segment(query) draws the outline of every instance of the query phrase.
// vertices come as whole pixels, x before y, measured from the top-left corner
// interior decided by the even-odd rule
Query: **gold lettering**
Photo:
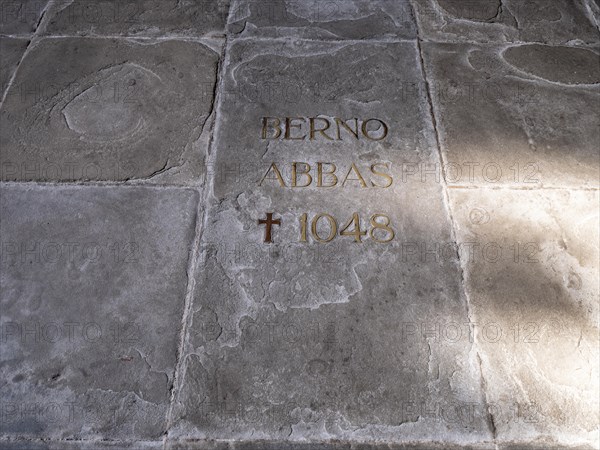
[[[370,235],[373,240],[378,243],[385,243],[389,242],[394,239],[395,235],[394,231],[391,227],[391,219],[387,215],[383,214],[373,214],[370,221],[371,225]],[[387,237],[382,239],[377,237],[375,234],[376,230],[383,230]],[[376,220],[383,217],[384,221],[385,222],[381,223]]]
[[[337,223],[334,217],[326,213],[322,213],[315,216],[311,224],[311,230],[314,237],[317,241],[322,243],[329,242],[334,239],[337,234]],[[329,224],[330,230],[329,234],[326,238],[322,238],[318,233],[318,223],[321,218],[325,218]]]
[[[379,141],[383,139],[387,136],[388,132],[388,126],[382,121],[378,119],[369,119],[365,121],[364,121],[362,125],[362,132],[364,136],[371,140],[375,141]],[[383,128],[383,133],[381,137],[375,138],[369,136],[368,123],[372,121],[375,121],[380,123]]]
[[[303,128],[307,120],[309,124],[308,140],[315,140],[317,137],[317,133],[327,140],[343,140],[342,135],[347,132],[349,138],[359,140],[361,133],[367,140],[378,141],[385,139],[389,132],[389,127],[383,120],[372,118],[362,121],[357,118],[345,119],[337,117],[330,119],[323,117],[287,117],[283,118],[267,117],[262,117],[262,139],[277,139],[282,138],[286,140],[305,140],[307,136],[306,132]],[[327,132],[333,124],[332,120],[335,120],[336,130],[330,136]],[[370,122],[374,122],[378,125],[376,129],[369,129]]]
[[[317,187],[333,187],[337,185],[338,179],[335,173],[336,169],[336,165],[332,163],[326,163],[318,162],[317,165],[318,178],[317,181]],[[323,174],[330,176],[332,179],[332,184],[327,185],[323,184]],[[331,166],[331,170],[327,172],[323,172],[323,164]]]
[[[312,177],[309,173],[312,167],[307,163],[299,162],[292,162],[292,187],[305,187],[309,186],[312,182]],[[307,183],[303,185],[298,185],[297,182],[298,182],[297,177],[299,175],[305,175],[307,178]],[[306,170],[298,172],[298,165],[303,165]]]
[[[349,181],[359,181],[362,187],[366,188],[368,186],[367,185],[364,179],[360,173],[360,172],[354,163],[353,162],[345,177],[342,183],[341,184],[342,187],[344,187],[346,182]],[[356,173],[357,177],[358,178],[349,178],[350,174],[354,171]]]
[[[282,132],[281,127],[280,129],[281,121],[277,118],[267,117],[263,117],[262,138],[263,139],[276,139],[280,137]],[[275,127],[276,132],[275,136],[269,138],[267,137],[269,125],[269,119],[273,119],[276,123],[272,125],[274,129]]]
[[[301,129],[302,124],[293,124],[292,121],[298,120],[302,121],[305,119],[301,118],[292,118],[286,117],[285,122],[286,124],[285,135],[284,139],[291,140],[304,140],[306,136],[305,135],[301,137],[291,137],[291,130],[292,128],[296,128]]]
[[[262,183],[266,180],[277,180],[279,183],[281,187],[286,187],[286,185],[280,172],[275,162],[273,162],[259,183],[259,186],[262,186]],[[274,178],[273,176],[269,177],[268,176],[271,171],[272,170],[274,174]]]
[[[383,186],[378,185],[376,184],[372,181],[371,183],[373,187],[376,187],[387,188],[391,186],[393,182],[393,178],[389,175],[385,173],[377,171],[376,168],[378,166],[382,166],[389,170],[389,164],[385,163],[376,163],[372,165],[371,166],[371,172],[375,175],[385,178],[387,180],[387,184]]]
[[[324,132],[330,128],[330,123],[328,119],[318,117],[316,118],[311,118],[309,119],[310,127],[310,140],[314,140],[315,136],[315,132],[318,131],[322,135],[329,140],[333,140],[333,139]],[[326,125],[325,128],[316,129],[315,126],[315,120],[320,120],[324,121]]]
[[[348,131],[358,140],[359,138],[359,127],[358,123],[359,123],[358,119],[354,119],[356,123],[356,125],[355,130],[353,130],[348,126],[344,120],[337,118],[335,118],[336,123],[337,127],[337,140],[342,140],[340,134],[340,125],[346,129]]]

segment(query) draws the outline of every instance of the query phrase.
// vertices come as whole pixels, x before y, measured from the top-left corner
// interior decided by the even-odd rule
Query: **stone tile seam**
[[[533,45],[542,45],[550,47],[559,47],[582,48],[598,50],[600,44],[600,40],[597,42],[583,42],[575,44],[570,42],[562,43],[550,43],[538,41],[524,41],[516,40],[496,42],[486,41],[460,40],[441,40],[433,38],[424,38],[420,41],[430,44],[450,44],[457,45],[462,44],[467,45],[496,46],[510,46]]]
[[[256,439],[252,440],[218,439],[207,439],[180,438],[169,440],[169,444],[225,444],[232,445],[265,444],[270,445],[291,443],[308,447],[312,445],[330,445],[334,448],[341,448],[345,445],[373,445],[377,448],[389,448],[389,445],[451,445],[455,447],[462,444],[443,441],[429,440],[417,440],[386,442],[376,441],[321,440],[309,441],[288,441]],[[160,444],[161,440],[115,440],[89,439],[51,439],[20,437],[9,438],[0,435],[0,443],[21,443],[54,444],[64,443],[69,444],[95,444],[106,445],[105,449],[118,448],[114,445],[122,445],[127,446],[135,444],[148,445],[155,445]],[[477,446],[486,446],[493,445],[496,450],[500,449],[499,445],[523,445],[534,444],[536,442],[511,440],[500,440],[499,443],[484,441],[471,442],[464,445]],[[577,443],[573,446],[566,446],[562,443],[560,447],[551,446],[559,444],[550,444],[549,449],[575,450],[580,448]]]
[[[40,34],[38,39],[108,39],[112,40],[116,39],[131,40],[155,40],[159,41],[168,40],[196,41],[219,40],[227,40],[233,43],[240,41],[265,42],[309,42],[339,44],[343,43],[354,44],[393,43],[414,43],[417,38],[363,39],[332,39],[298,38],[292,36],[286,37],[243,37],[233,38],[229,35],[225,34],[205,35],[194,36],[177,34],[165,35],[90,35],[65,34]],[[33,34],[13,35],[0,33],[0,37],[6,38],[23,39],[31,39]]]
[[[204,187],[199,200],[196,218],[197,222],[188,272],[188,280],[179,345],[175,366],[174,379],[169,406],[167,411],[165,431],[163,439],[163,448],[167,448],[169,437],[169,431],[173,425],[173,416],[175,405],[184,382],[183,375],[187,335],[190,323],[196,284],[195,276],[201,267],[200,254],[200,247],[208,219],[209,200],[213,188],[215,174],[205,169]],[[228,59],[228,38],[221,49],[213,96],[213,101],[211,113],[213,117],[209,134],[209,141],[206,147],[204,163],[205,168],[211,167],[215,160],[216,150],[216,132],[219,122],[222,99],[222,95]]]
[[[152,445],[161,444],[161,440],[156,441],[148,440],[115,440],[89,439],[55,439],[35,438],[31,438],[27,436],[16,436],[14,437],[0,436],[0,444],[13,444],[24,443],[47,444],[85,444],[83,445],[92,444],[106,445],[106,449],[116,448],[115,445],[119,445],[128,446],[136,444],[147,445]]]
[[[205,35],[199,36],[177,35],[144,36],[130,35],[60,35],[43,35],[35,36],[38,40],[49,39],[95,39],[126,40],[171,41],[205,42],[212,40],[229,40],[233,43],[246,41],[259,42],[272,42],[276,43],[297,42],[357,45],[411,43],[417,42],[417,38],[411,39],[392,38],[388,39],[366,39],[362,40],[350,39],[317,39],[286,37],[247,37],[231,38],[226,35]],[[559,43],[555,42],[551,43],[536,41],[524,41],[516,40],[497,42],[465,40],[441,40],[433,38],[418,38],[421,42],[430,44],[451,44],[458,45],[463,44],[488,46],[496,46],[503,45],[508,46],[531,45],[535,44],[554,47],[584,48],[598,50],[600,42],[583,42],[575,44],[571,42]],[[0,34],[0,38],[27,39],[33,39],[33,34],[22,35]]]
[[[270,37],[250,36],[248,37],[237,37],[229,38],[232,44],[241,41],[264,42],[278,42],[282,43],[294,41],[301,42],[307,42],[341,44],[345,43],[352,44],[382,44],[405,43],[414,43],[418,40],[425,43],[444,44],[497,45],[504,45],[508,46],[515,45],[529,45],[534,44],[559,47],[586,48],[598,49],[600,45],[600,39],[596,42],[582,42],[574,43],[571,41],[563,43],[549,43],[538,41],[532,41],[510,40],[498,42],[467,40],[456,40],[450,39],[440,40],[433,38],[426,38],[421,36],[413,38],[366,39],[322,39],[298,37]]]
[[[232,439],[206,439],[184,438],[169,439],[167,444],[203,444],[207,443],[232,444],[268,444],[272,445],[281,443],[307,446],[314,445],[330,445],[334,446],[353,445],[373,445],[377,448],[385,448],[389,445],[440,445],[449,444],[453,446],[463,445],[459,442],[432,440],[400,440],[385,442],[373,440],[340,440],[336,439],[324,440],[289,441],[276,439],[244,439],[240,440]],[[143,444],[154,445],[161,444],[162,440],[121,440],[117,439],[113,440],[103,439],[78,439],[32,438],[20,435],[13,437],[0,436],[0,443],[27,443],[50,444],[55,443],[80,444],[95,444],[106,445],[107,449],[112,448],[116,445],[122,445]],[[483,441],[470,441],[467,445],[494,445],[497,449],[497,444],[490,441],[481,440]],[[501,441],[500,444],[510,444],[516,441]]]
[[[445,174],[445,160],[441,145],[441,140],[437,124],[437,118],[436,111],[433,100],[422,49],[419,26],[417,24],[417,49],[421,71],[425,86],[427,101],[429,108],[429,113],[435,136],[437,151],[439,162],[442,168],[442,184],[443,199],[450,224],[451,232],[451,239],[456,243],[458,249],[458,227],[453,216]],[[470,324],[474,323],[469,292],[467,288],[466,279],[466,264],[461,255],[457,250],[457,256],[460,268],[460,282],[463,294],[464,293],[466,314]],[[470,352],[474,351],[476,361],[478,364],[482,400],[486,406],[489,404],[488,397],[486,390],[487,383],[485,379],[481,365],[481,361],[478,341],[473,329],[469,330],[473,335],[473,345],[469,353],[470,358],[474,358]],[[494,443],[497,448],[497,433],[493,415],[488,409],[487,418],[488,426]],[[411,3],[412,8],[414,14],[414,5]]]
[[[185,339],[187,332],[187,323],[195,286],[195,275],[198,256],[200,238],[204,207],[204,196],[203,192],[199,192],[194,218],[194,238],[192,239],[191,248],[189,253],[186,274],[187,283],[184,298],[184,305],[181,320],[180,333],[178,347],[176,353],[176,360],[173,369],[173,382],[170,389],[169,403],[165,414],[164,421],[165,426],[162,443],[165,446],[173,406],[178,386],[178,368],[183,355]]]
[[[63,188],[74,188],[78,187],[85,188],[141,188],[175,190],[194,190],[201,194],[205,188],[205,184],[201,182],[187,185],[183,184],[165,183],[157,183],[149,181],[141,180],[122,182],[114,181],[102,181],[90,182],[86,181],[76,182],[51,182],[29,181],[0,181],[0,187],[34,187],[44,189]],[[518,191],[533,191],[531,192],[552,191],[581,192],[596,192],[600,191],[600,187],[549,186],[533,187],[502,185],[491,186],[479,185],[460,185],[446,184],[447,190],[495,190]]]
[[[0,187],[6,187],[51,189],[60,188],[137,188],[145,188],[159,190],[192,190],[201,194],[203,188],[202,184],[187,185],[167,184],[169,183],[159,184],[144,182],[127,182],[123,183],[119,182],[48,182],[26,181],[0,181]]]
[[[167,41],[176,41],[199,42],[223,41],[226,39],[225,35],[208,35],[202,36],[172,35],[147,36],[125,35],[48,35],[8,35],[0,33],[0,38],[27,39],[31,39],[34,37],[39,41],[47,39],[95,39],[114,40],[147,41],[154,41],[158,42]]]

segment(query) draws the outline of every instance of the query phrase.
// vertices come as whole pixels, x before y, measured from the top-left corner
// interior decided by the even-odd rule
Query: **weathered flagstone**
[[[458,225],[458,239],[464,251],[466,287],[471,306],[471,320],[476,324],[475,333],[485,380],[485,388],[498,442],[513,442],[524,445],[538,441],[556,445],[585,445],[597,449],[599,414],[598,328],[599,264],[598,210],[599,196],[597,191],[559,191],[465,190],[450,189],[450,196],[453,213]]]
[[[543,443],[529,443],[525,444],[521,443],[517,444],[500,444],[496,447],[500,450],[544,450],[548,449],[555,450],[561,450],[565,449],[572,450],[592,450],[596,448],[588,445],[554,445],[542,442]]]
[[[97,1],[83,0],[57,0],[48,13],[50,18],[44,32],[45,34],[119,36],[160,36],[164,35],[193,36],[224,36],[230,0],[101,0]]]
[[[0,110],[2,180],[60,181],[153,179],[158,182],[166,180],[177,183],[197,181],[202,174],[202,160],[207,144],[219,52],[197,42],[167,40],[158,42],[104,39],[47,38],[43,40],[27,54]]]
[[[555,44],[567,44],[600,43],[600,34],[585,1],[555,0],[551,2],[544,0],[529,0],[525,2],[518,0],[426,0],[413,2],[422,37],[432,40],[462,42],[468,41],[501,43],[519,41]]]
[[[599,450],[600,440],[600,304],[600,0],[3,0],[0,9],[0,448],[10,450],[121,450]]]
[[[242,43],[232,44],[222,93],[223,103],[216,132],[213,195],[203,234],[201,263],[197,275],[171,437],[236,439],[393,441],[398,442],[421,439],[478,443],[490,439],[477,367],[467,325],[458,341],[442,341],[439,336],[416,337],[442,316],[461,324],[467,322],[467,308],[461,289],[458,259],[451,243],[450,226],[441,191],[434,135],[414,44]],[[339,235],[356,212],[366,236]],[[257,224],[270,212],[281,224],[272,228],[272,244],[264,243],[266,226]],[[345,119],[358,137],[343,127],[334,132],[335,117]],[[299,174],[306,165],[297,164],[295,188],[293,161],[311,164],[310,176]],[[394,233],[381,227],[387,222],[383,215],[370,223],[373,214],[387,215]],[[306,242],[302,242],[301,217],[307,213]],[[330,74],[333,85],[319,86],[323,72]],[[310,133],[310,117],[317,130],[331,124],[330,131]],[[310,227],[318,213],[332,215]],[[336,172],[336,177],[318,174],[319,161],[323,172]],[[327,223],[338,222],[336,238]],[[285,117],[296,117],[284,131]],[[274,162],[280,169],[280,179],[275,175]],[[377,80],[367,75],[376,69]]]
[[[163,441],[141,441],[135,442],[113,441],[59,441],[55,442],[49,441],[39,441],[22,440],[18,441],[8,441],[2,442],[2,448],[8,450],[143,450],[149,449],[152,450],[159,450],[163,448]]]
[[[495,448],[492,444],[472,445],[457,446],[445,444],[393,444],[387,443],[383,444],[333,441],[326,443],[307,442],[301,443],[297,443],[286,441],[227,442],[192,442],[167,443],[167,450],[491,450]]]
[[[194,233],[198,194],[189,190],[177,190],[62,187],[44,188],[24,186],[1,188],[0,209],[2,219],[1,292],[2,322],[1,385],[3,437],[94,439],[160,439],[164,431],[176,360],[187,281],[188,256]]]
[[[42,14],[48,3],[48,0],[5,0],[0,5],[0,34],[15,35],[30,35],[35,32],[39,24]]]
[[[4,37],[0,37],[0,57],[2,63],[0,67],[0,99],[1,99],[15,70],[25,51],[29,42],[27,39],[16,39]]]
[[[597,50],[591,49],[533,44],[513,45],[437,44],[425,43],[424,56],[441,143],[446,160],[446,175],[449,184],[462,186],[491,185],[507,185],[527,187],[557,186],[564,187],[599,187],[598,156],[600,105],[600,61]]]
[[[381,39],[385,38],[410,39],[416,37],[416,28],[411,6],[407,0],[307,0],[233,0],[228,29],[231,34],[237,37],[266,37],[270,38],[293,37],[327,40],[360,39]]]

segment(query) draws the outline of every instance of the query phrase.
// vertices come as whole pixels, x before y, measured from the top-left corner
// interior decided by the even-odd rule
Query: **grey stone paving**
[[[15,449],[460,449],[597,449],[600,444],[599,362],[600,6],[596,0],[417,0],[201,0],[197,1],[25,0],[0,2],[1,102],[0,109],[0,448]]]
[[[507,46],[472,44],[440,44],[426,43],[423,47],[427,72],[431,79],[431,89],[444,159],[448,184],[463,186],[491,185],[523,187],[597,187],[599,182],[598,161],[598,145],[600,137],[600,55],[596,49],[530,44]]]
[[[398,39],[414,39],[416,35],[416,28],[410,4],[407,0],[390,1],[386,0],[373,0],[368,2],[361,0],[333,1],[322,1],[280,0],[272,1],[250,0],[233,0],[228,30],[233,37],[254,37],[273,38],[290,37],[323,40],[353,39],[360,40],[389,38]]]
[[[592,440],[597,436],[600,406],[596,392],[600,375],[592,362],[597,358],[598,336],[598,244],[597,209],[600,199],[597,191],[542,191],[459,190],[451,189],[450,196],[458,227],[458,240],[462,245],[466,270],[466,290],[471,306],[471,321],[483,325],[476,327],[476,338],[480,345],[483,376],[486,381],[486,398],[494,407],[494,424],[498,438],[502,440],[532,439],[560,433],[572,441],[586,438]],[[515,405],[519,405],[519,420],[515,420]],[[474,210],[487,212],[485,216],[473,215]]]
[[[52,189],[29,186],[2,188],[0,208],[2,216],[2,363],[3,435],[55,438],[93,438],[99,434],[122,439],[158,439],[165,430],[165,414],[169,403],[186,290],[188,254],[194,236],[198,194],[189,190],[156,190],[145,188],[56,187]]]
[[[203,160],[207,139],[220,48],[213,49],[199,42],[166,40],[154,42],[114,39],[47,38],[35,42],[20,67],[0,111],[1,137],[2,179],[10,181],[59,181],[148,179],[162,174],[167,175],[175,182],[191,182],[203,174]]]
[[[427,434],[463,433],[467,428],[472,440],[490,439],[482,407],[463,419],[418,418],[423,411],[409,411],[413,404],[433,405],[441,398],[465,404],[477,404],[482,398],[468,338],[454,344],[408,340],[398,325],[415,321],[432,322],[440,314],[454,322],[466,322],[466,304],[460,290],[459,262],[454,252],[430,265],[407,250],[425,243],[451,243],[451,230],[439,182],[394,174],[391,168],[434,166],[437,158],[425,91],[415,91],[403,102],[400,90],[389,96],[386,86],[416,83],[421,77],[415,43],[330,45],[318,43],[295,46],[283,43],[253,45],[245,42],[231,45],[223,89],[225,93],[245,92],[247,86],[277,85],[290,95],[305,80],[315,80],[324,68],[336,85],[325,86],[320,98],[301,94],[282,102],[278,95],[258,100],[227,94],[221,106],[219,127],[216,134],[215,174],[227,174],[233,161],[240,166],[240,177],[216,177],[203,242],[203,261],[196,282],[182,376],[182,390],[176,401],[182,406],[175,432],[201,437],[286,438],[340,437],[351,441],[376,437],[391,440],[398,434],[417,439]],[[399,234],[390,244],[391,234],[383,228],[366,237],[338,237],[328,244],[316,242],[331,232],[324,219],[308,245],[299,242],[301,216],[306,213],[312,222],[322,212],[331,213],[340,228],[357,213],[361,229],[371,229],[370,216],[385,213]],[[315,129],[335,122],[334,114],[344,118],[359,117],[361,132],[358,139],[344,128],[311,135],[309,119],[295,119],[293,134],[275,139],[277,125],[262,139],[261,120],[274,110],[282,117],[316,116]],[[260,244],[264,230],[255,226],[266,210],[275,211],[282,221],[271,246]],[[362,134],[364,120],[374,117],[390,125],[386,136],[380,123],[369,123],[375,130]],[[326,162],[324,171],[337,174],[322,181],[332,187],[319,187],[318,166]],[[373,66],[380,67],[376,84],[365,75]],[[298,160],[295,176],[289,165]],[[407,207],[389,209],[397,201]],[[282,178],[276,178],[274,164]]]
[[[44,31],[46,35],[115,36],[189,36],[223,36],[228,14],[230,0],[144,0],[134,1],[104,0],[100,1],[80,0],[58,0],[53,3],[49,13],[50,18]]]
[[[4,0],[0,5],[0,33],[4,35],[18,35],[31,36],[37,29],[43,13],[49,3],[49,0],[22,0],[18,1]]]
[[[471,41],[493,43],[522,41],[527,42],[539,42],[551,44],[598,44],[600,39],[597,26],[597,20],[594,16],[595,0],[582,1],[554,0],[550,2],[543,0],[529,0],[525,2],[517,0],[422,0],[413,2],[423,38],[439,41]]]
[[[27,39],[17,39],[2,37],[0,37],[0,53],[2,56],[2,65],[0,68],[0,97],[2,97],[7,88],[13,74],[25,51],[29,42]]]

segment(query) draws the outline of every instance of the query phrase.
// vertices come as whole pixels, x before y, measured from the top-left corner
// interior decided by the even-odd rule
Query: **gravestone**
[[[434,134],[414,43],[326,45],[318,43],[253,43],[244,41],[231,45],[221,93],[220,121],[215,134],[214,176],[201,246],[201,265],[195,276],[196,291],[188,318],[181,391],[177,397],[174,432],[201,438],[282,439],[290,435],[303,439],[391,439],[399,433],[415,440],[428,433],[464,438],[464,428],[469,429],[467,441],[484,440],[488,434],[471,339],[465,298],[460,291],[460,269],[442,190]],[[461,326],[455,342],[420,335],[438,322],[440,316]]]

